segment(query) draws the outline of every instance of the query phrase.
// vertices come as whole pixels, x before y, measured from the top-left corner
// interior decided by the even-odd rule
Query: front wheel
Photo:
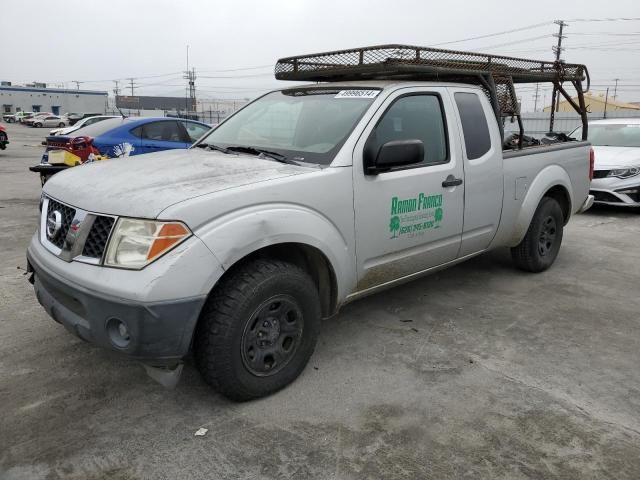
[[[42,124],[40,123],[35,123],[34,126],[38,128],[42,127]]]
[[[306,365],[315,347],[320,327],[320,303],[317,289],[313,281],[307,273],[295,265],[274,259],[257,259],[238,266],[215,289],[204,308],[197,328],[194,345],[196,364],[204,379],[218,391],[232,400],[243,401],[266,396],[285,387],[298,377]]]
[[[519,245],[511,249],[511,253],[514,264],[519,268],[526,271],[537,273],[547,270],[554,262],[559,252],[561,246],[563,235],[564,216],[561,207],[555,199],[548,197],[544,197],[538,206],[525,236]]]
[[[64,122],[60,122],[58,125],[59,128],[61,128],[65,127],[65,123]]]
[[[6,147],[7,140],[7,136],[4,132],[0,132],[0,150],[4,150]]]

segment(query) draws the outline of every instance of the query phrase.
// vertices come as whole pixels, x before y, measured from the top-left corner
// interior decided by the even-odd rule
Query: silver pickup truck
[[[435,271],[499,247],[510,247],[516,267],[536,273],[550,268],[560,250],[564,228],[572,215],[590,206],[590,145],[582,140],[503,153],[501,133],[493,108],[481,87],[465,84],[392,79],[321,83],[282,89],[262,96],[209,132],[192,148],[100,162],[62,172],[43,186],[40,225],[28,248],[28,265],[34,276],[35,294],[50,316],[80,338],[141,360],[151,375],[166,385],[177,382],[185,358],[192,352],[204,380],[231,399],[244,400],[267,395],[289,384],[302,372],[314,350],[322,319],[333,315],[347,302]]]

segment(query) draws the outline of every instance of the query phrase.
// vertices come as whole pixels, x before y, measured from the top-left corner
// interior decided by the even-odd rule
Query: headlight
[[[132,269],[141,269],[189,237],[191,233],[187,226],[180,222],[167,222],[125,218],[119,218],[110,239],[104,265]]]
[[[615,169],[610,171],[607,176],[612,177],[623,178],[621,179],[632,177],[640,174],[640,167],[630,167],[632,168],[620,169]]]

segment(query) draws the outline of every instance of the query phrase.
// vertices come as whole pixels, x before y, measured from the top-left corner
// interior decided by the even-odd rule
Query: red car
[[[4,126],[0,125],[0,150],[2,150],[6,149],[6,145],[9,143],[7,134],[6,129]]]

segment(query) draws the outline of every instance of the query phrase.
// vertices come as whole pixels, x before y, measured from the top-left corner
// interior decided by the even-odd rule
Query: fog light
[[[110,318],[107,322],[106,329],[112,344],[118,348],[125,348],[129,345],[130,341],[130,334],[128,330],[127,325],[121,320],[117,318]]]

